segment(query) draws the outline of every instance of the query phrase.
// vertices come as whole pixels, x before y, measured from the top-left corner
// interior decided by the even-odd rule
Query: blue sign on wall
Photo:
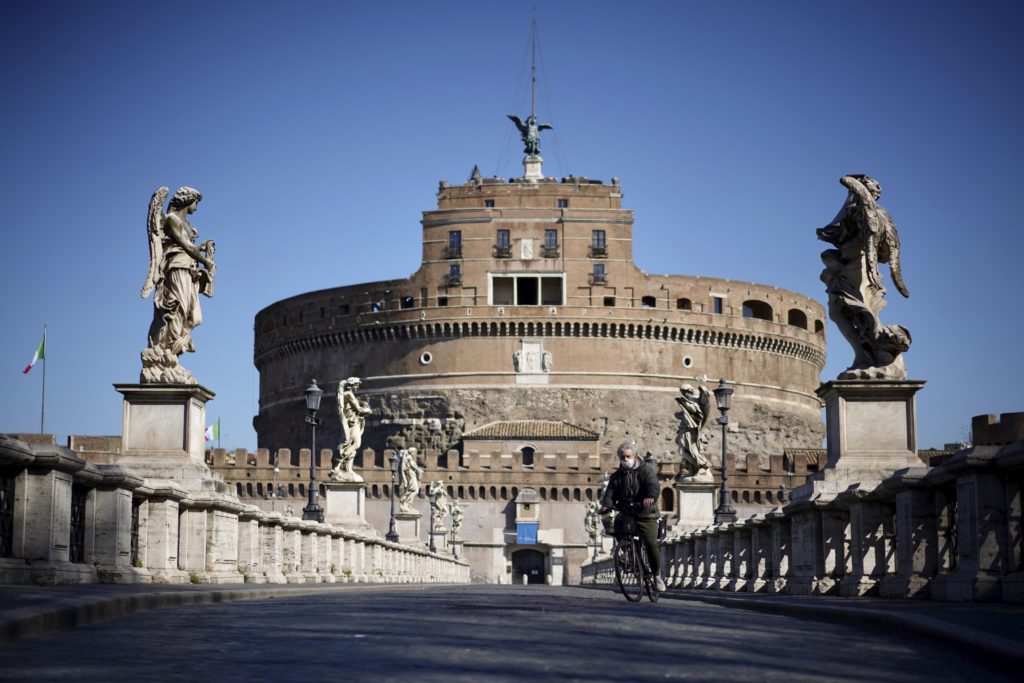
[[[526,545],[537,544],[537,539],[538,529],[539,523],[533,522],[528,523],[520,522],[517,525],[517,544]]]

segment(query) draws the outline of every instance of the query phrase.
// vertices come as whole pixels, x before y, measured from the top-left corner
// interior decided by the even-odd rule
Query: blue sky
[[[48,323],[46,432],[66,434],[119,434],[122,402],[111,384],[136,381],[153,304],[138,298],[148,264],[144,210],[158,185],[199,187],[205,197],[192,223],[217,243],[218,287],[184,364],[216,394],[209,415],[222,418],[224,447],[254,447],[258,376],[251,362],[254,313],[279,299],[311,290],[410,275],[420,259],[420,213],[434,207],[437,181],[464,182],[475,163],[485,175],[519,176],[521,151],[505,114],[529,112],[529,2],[48,2],[8,3],[0,33],[4,87],[0,165],[6,259],[0,274],[0,359],[0,432],[39,429],[40,368],[21,374]],[[1020,265],[1024,244],[1013,200],[1022,187],[1024,4],[1009,2],[553,2],[537,2],[540,49],[539,115],[557,128],[544,139],[545,174],[622,179],[625,206],[635,211],[634,257],[650,273],[696,274],[772,284],[825,300],[815,229],[831,220],[846,195],[837,178],[861,171],[876,177],[901,234],[908,301],[893,291],[882,321],[908,326],[915,340],[906,360],[911,378],[928,380],[917,405],[922,448],[965,438],[972,414],[1024,411],[1019,389],[1022,379]],[[830,322],[826,380],[845,368],[853,354]]]

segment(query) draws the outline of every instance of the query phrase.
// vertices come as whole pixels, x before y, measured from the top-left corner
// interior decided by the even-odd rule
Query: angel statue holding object
[[[338,453],[332,458],[332,469],[328,475],[330,479],[337,481],[351,481],[360,482],[364,479],[353,471],[354,458],[358,452],[365,427],[366,416],[372,412],[368,404],[357,399],[355,392],[362,382],[359,377],[351,377],[339,383],[337,395],[338,411],[345,440],[337,446]]]
[[[887,303],[878,263],[888,263],[893,283],[903,297],[910,297],[900,271],[900,244],[896,227],[888,212],[876,203],[881,194],[880,183],[866,175],[847,175],[839,180],[848,190],[848,196],[839,212],[830,224],[816,231],[818,238],[836,246],[821,253],[825,266],[820,279],[826,284],[830,317],[854,350],[854,360],[850,367],[839,375],[839,379],[906,379],[907,373],[901,354],[909,349],[912,339],[909,331],[901,325],[883,325],[878,316]]]
[[[401,481],[400,512],[405,513],[414,513],[413,503],[420,490],[420,479],[424,471],[417,463],[416,458],[418,450],[414,447],[399,450],[399,470]]]
[[[713,477],[711,470],[711,462],[702,452],[707,443],[707,434],[703,431],[709,420],[711,403],[711,392],[702,385],[697,389],[688,384],[682,384],[679,389],[681,395],[675,399],[681,409],[675,415],[680,421],[677,436],[677,442],[680,448],[681,464],[680,478],[686,478],[690,480],[711,481]]]
[[[445,489],[442,481],[438,480],[431,483],[428,489],[428,493],[431,498],[431,522],[430,533],[439,533],[444,531],[443,524],[444,515],[448,510],[448,495]]]
[[[147,224],[150,252],[149,270],[140,296],[144,299],[154,292],[154,315],[148,334],[148,347],[142,351],[142,370],[140,379],[141,383],[197,383],[190,372],[178,363],[183,352],[195,352],[191,331],[202,323],[199,294],[212,298],[216,266],[213,260],[215,245],[211,239],[195,245],[199,233],[189,222],[188,215],[193,214],[202,198],[201,192],[189,187],[181,187],[171,199],[166,214],[162,208],[169,191],[167,187],[159,187],[150,199]]]
[[[529,156],[539,156],[540,152],[540,131],[553,129],[553,126],[546,124],[537,124],[536,117],[532,114],[527,117],[525,124],[517,115],[507,115],[510,120],[515,124],[520,133],[524,148],[525,154]]]

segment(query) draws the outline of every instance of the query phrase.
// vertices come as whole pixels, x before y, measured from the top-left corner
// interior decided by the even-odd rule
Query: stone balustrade
[[[1024,439],[989,441],[975,417],[975,447],[960,452],[938,467],[907,467],[878,482],[855,483],[834,495],[815,495],[737,522],[676,531],[662,543],[662,572],[670,589],[675,588],[808,595],[877,596],[885,598],[926,598],[945,601],[995,601],[1024,602],[1024,523],[1022,519],[1021,485],[1024,480]],[[583,564],[582,583],[615,583],[611,556],[602,555]],[[1000,434],[1009,428],[1021,414],[1003,415]]]
[[[336,526],[262,510],[225,491],[186,491],[173,481],[146,480],[120,465],[86,463],[70,449],[48,443],[32,444],[0,434],[0,583],[283,583],[469,583],[468,563],[418,547],[398,544]]]

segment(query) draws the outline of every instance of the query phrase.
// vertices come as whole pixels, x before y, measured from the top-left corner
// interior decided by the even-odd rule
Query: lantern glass
[[[719,411],[724,412],[729,410],[731,406],[731,397],[733,393],[733,389],[727,387],[724,379],[720,379],[719,385],[715,388],[714,393],[717,405]]]
[[[307,409],[313,412],[318,411],[323,391],[318,386],[315,379],[312,379],[310,385],[305,390],[305,394]]]

